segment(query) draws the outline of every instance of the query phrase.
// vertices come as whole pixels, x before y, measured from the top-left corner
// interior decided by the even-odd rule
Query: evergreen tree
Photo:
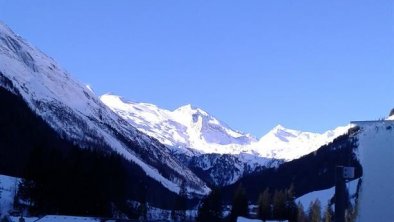
[[[242,184],[239,184],[239,185],[234,195],[232,207],[230,215],[230,220],[232,221],[236,221],[239,216],[247,217],[249,214],[248,204],[248,200],[246,196],[246,192]]]
[[[83,149],[70,149],[65,152],[55,149],[50,149],[45,152],[40,148],[35,148],[31,155],[26,169],[25,178],[20,185],[18,196],[23,200],[30,202],[30,212],[33,214],[58,214],[89,215],[112,217],[112,210],[115,205],[125,203],[126,194],[126,188],[124,178],[125,173],[121,158],[118,154],[107,154],[97,150]]]
[[[177,210],[173,209],[172,208],[170,216],[172,221],[177,221],[177,218],[176,211]]]
[[[222,220],[222,210],[221,195],[219,189],[214,188],[216,189],[212,189],[211,193],[203,200],[200,206],[198,211],[198,215],[196,221],[199,222],[218,222]]]
[[[295,188],[293,183],[291,183],[290,187],[286,190],[287,196],[287,200],[294,200],[295,198]]]
[[[140,220],[145,221],[147,219],[147,215],[148,209],[147,204],[148,203],[144,202],[140,204],[137,211],[138,211],[139,217]]]
[[[297,207],[297,220],[295,221],[300,222],[306,222],[308,221],[307,218],[306,214],[304,210],[304,208],[301,202],[298,202]]]
[[[286,216],[289,221],[297,221],[297,212],[298,210],[297,205],[295,202],[295,196],[294,187],[292,184],[289,189],[287,191],[286,208]]]
[[[332,222],[334,218],[334,213],[330,206],[328,205],[325,210],[323,217],[323,222]]]
[[[319,200],[315,200],[310,204],[309,211],[309,221],[312,222],[321,222],[321,205]]]
[[[2,191],[0,188],[0,200],[1,200],[1,197]],[[0,207],[0,218],[1,216],[1,211],[2,213],[1,205]],[[0,182],[0,187],[1,189],[1,184]]]
[[[391,110],[389,114],[389,118],[390,117],[394,115],[394,108],[392,109]]]
[[[267,188],[260,194],[258,202],[258,212],[259,218],[263,220],[264,221],[268,220],[271,216],[272,215],[271,208],[272,201],[271,199],[271,195],[268,188]]]
[[[286,218],[287,215],[286,214],[287,211],[286,206],[286,194],[284,191],[280,190],[281,191],[276,190],[273,197],[273,213],[275,218]]]
[[[171,218],[175,221],[185,221],[186,219],[186,214],[185,209],[187,202],[186,204],[187,194],[186,185],[185,181],[182,181],[181,183],[179,195],[177,197],[175,201],[175,210],[174,208],[171,212]]]
[[[141,184],[141,187],[139,191],[140,193],[140,204],[137,209],[138,218],[140,218],[140,220],[144,220],[143,221],[147,219],[148,208],[147,197],[148,187],[145,185]]]

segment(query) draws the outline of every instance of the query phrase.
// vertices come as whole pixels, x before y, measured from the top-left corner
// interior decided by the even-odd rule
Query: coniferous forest
[[[177,195],[164,189],[158,182],[146,176],[141,168],[123,158],[118,154],[106,150],[106,145],[98,143],[95,147],[81,147],[64,139],[51,129],[39,116],[35,115],[21,98],[1,88],[0,97],[3,105],[10,109],[0,109],[0,146],[0,169],[2,173],[23,178],[15,204],[17,208],[26,209],[33,215],[47,214],[90,215],[105,217],[117,217],[121,213],[126,213],[129,218],[138,218],[142,214],[146,214],[146,210],[136,209],[127,201],[132,200],[150,204],[165,209],[172,209],[172,215],[175,220],[185,217],[183,211],[188,208],[197,206],[199,200],[187,200],[185,195]],[[279,168],[269,169],[242,178],[240,182],[233,185],[216,189],[200,203],[198,220],[203,222],[207,218],[221,218],[223,214],[223,206],[230,205],[234,206],[227,220],[234,221],[237,216],[249,216],[247,206],[250,202],[258,205],[257,216],[262,219],[279,219],[299,217],[303,216],[301,207],[296,205],[292,200],[296,197],[311,191],[317,187],[321,189],[327,188],[333,185],[334,177],[334,166],[340,164],[348,164],[355,165],[357,177],[362,175],[361,167],[354,157],[353,151],[356,141],[350,141],[348,135],[344,135],[313,153],[296,160],[282,164]],[[309,208],[317,210],[317,203],[308,207],[304,212],[310,212]],[[305,213],[305,218],[314,217]],[[288,194],[291,187],[291,195]]]
[[[18,197],[21,199],[19,207],[28,209],[33,215],[44,213],[67,214],[110,217],[115,215],[119,212],[128,213],[130,218],[138,218],[140,213],[127,200],[147,202],[154,206],[165,209],[174,208],[180,197],[166,189],[155,180],[147,176],[145,172],[138,166],[126,160],[118,154],[106,150],[106,146],[84,147],[71,143],[61,137],[38,116],[32,112],[23,99],[0,87],[0,100],[7,109],[0,109],[0,172],[4,174],[24,178]],[[181,206],[181,211],[196,204],[198,200],[188,200],[186,205]]]

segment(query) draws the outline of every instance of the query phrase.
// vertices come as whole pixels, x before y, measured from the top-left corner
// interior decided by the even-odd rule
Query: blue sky
[[[190,103],[207,111],[238,130],[251,133],[258,137],[279,123],[289,128],[321,132],[347,123],[351,120],[378,119],[385,116],[394,105],[394,2],[390,0],[369,1],[359,0],[306,1],[302,0],[272,1],[180,1],[154,1],[150,0],[132,1],[88,1],[72,0],[64,1],[42,0],[29,1],[15,0],[0,0],[0,19],[27,40],[55,59],[79,81],[91,85],[98,95],[108,92],[113,92],[131,100],[152,103],[164,108],[171,109]]]

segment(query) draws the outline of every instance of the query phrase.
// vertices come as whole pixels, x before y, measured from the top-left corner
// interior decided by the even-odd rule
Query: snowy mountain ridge
[[[116,95],[106,94],[100,97],[101,101],[127,121],[143,132],[157,139],[162,143],[173,148],[177,151],[192,155],[193,151],[201,153],[237,153],[239,146],[243,146],[257,141],[256,139],[247,134],[243,134],[231,129],[226,125],[199,108],[195,108],[190,105],[183,106],[173,111],[162,109],[153,104],[129,102]]]
[[[346,133],[352,126],[350,123],[349,125],[337,127],[337,128],[333,130],[329,130],[323,133],[319,133],[305,132],[295,130],[287,129],[280,125],[277,126],[259,140],[256,147],[259,147],[256,149],[252,149],[256,152],[261,156],[270,158],[283,159],[287,161],[293,160],[310,153],[315,151],[322,146],[327,144],[331,142],[336,138]]]
[[[339,127],[321,134],[317,133],[304,132],[288,129],[280,125],[277,126],[258,140],[250,134],[246,134],[232,129],[225,124],[201,109],[189,105],[183,106],[173,111],[160,108],[153,104],[132,102],[123,99],[122,97],[111,94],[106,94],[100,97],[101,101],[111,109],[132,125],[143,132],[157,139],[162,143],[170,147],[176,152],[186,153],[187,155],[216,153],[217,154],[231,154],[238,155],[244,153],[264,158],[290,160],[295,159],[314,151],[323,145],[327,144],[337,137],[347,132],[350,126]]]
[[[201,179],[193,169],[201,169],[215,185],[225,185],[233,183],[242,176],[259,169],[276,166],[282,161],[288,161],[314,151],[346,131],[347,126],[322,134],[305,133],[286,129],[280,126],[276,127],[259,140],[252,136],[232,129],[228,126],[203,110],[189,105],[183,106],[173,111],[162,109],[152,104],[144,103],[135,103],[127,101],[118,96],[107,94],[98,98],[89,86],[84,86],[76,81],[53,60],[15,34],[7,27],[0,23],[0,86],[23,98],[34,112],[41,117],[56,131],[63,137],[84,147],[95,146],[111,149],[138,165],[151,177],[173,192],[179,192],[181,181],[185,180],[189,191],[196,194],[207,194],[210,190],[205,183],[206,178]]]
[[[95,146],[109,148],[138,165],[145,171],[147,175],[160,182],[163,186],[172,191],[178,193],[181,181],[186,180],[187,188],[191,193],[202,194],[207,194],[210,190],[201,179],[176,159],[174,159],[165,147],[156,140],[142,133],[122,119],[105,106],[94,94],[90,89],[75,81],[56,62],[12,32],[9,28],[0,22],[0,86],[18,96],[22,97],[33,111],[40,116],[56,131],[63,137],[82,146]]]

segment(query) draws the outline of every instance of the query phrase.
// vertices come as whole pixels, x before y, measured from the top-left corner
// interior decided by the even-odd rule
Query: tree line
[[[293,185],[286,189],[279,190],[267,189],[260,193],[256,209],[249,209],[250,203],[247,198],[245,188],[240,184],[234,194],[233,197],[232,207],[229,215],[224,216],[223,211],[224,211],[221,190],[219,189],[213,189],[211,193],[202,201],[198,210],[197,222],[235,222],[238,217],[250,217],[259,219],[263,221],[275,220],[278,221],[303,222],[334,222],[333,202],[335,197],[331,198],[323,210],[319,200],[312,201],[309,205],[307,209],[305,209],[301,202],[295,203],[294,189]],[[355,222],[358,214],[358,196],[356,191],[355,203],[351,203],[349,193],[347,190],[347,199],[345,215],[345,222]],[[361,181],[360,179],[356,190],[360,190]],[[250,214],[254,211],[253,215]]]

